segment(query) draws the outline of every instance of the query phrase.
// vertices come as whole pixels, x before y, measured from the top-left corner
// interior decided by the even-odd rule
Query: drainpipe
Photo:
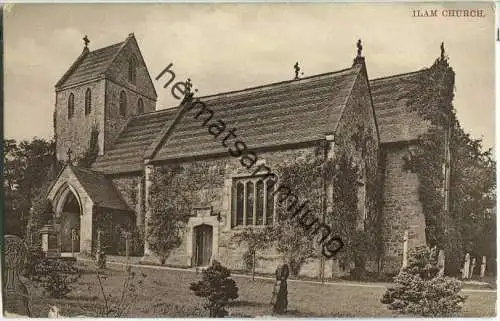
[[[333,158],[334,135],[326,135],[325,140],[326,138],[324,149],[324,162],[326,163],[328,160]],[[324,176],[322,177],[323,185],[323,204],[322,219],[322,223],[325,224],[326,218],[326,214],[328,207],[328,188],[326,180]],[[324,256],[321,251],[320,256],[321,260],[320,264],[321,268],[321,283],[325,283],[324,282],[325,265],[326,261]]]
[[[151,196],[152,178],[153,165],[149,163],[149,159],[145,159],[145,188],[144,195],[145,208],[144,231],[144,256],[149,256],[152,254],[149,247],[148,236],[148,223],[151,217],[151,207],[150,200]]]

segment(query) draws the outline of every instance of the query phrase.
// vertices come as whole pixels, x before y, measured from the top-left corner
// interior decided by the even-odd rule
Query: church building
[[[125,41],[91,51],[86,38],[84,50],[55,85],[56,97],[54,120],[58,160],[67,163],[51,186],[48,195],[53,205],[61,252],[71,252],[71,231],[76,231],[79,240],[75,252],[93,253],[98,229],[102,230],[110,243],[119,242],[119,236],[111,236],[117,225],[148,232],[148,219],[152,214],[152,192],[158,183],[152,176],[159,169],[180,167],[188,182],[193,182],[190,203],[191,215],[183,228],[181,245],[169,254],[165,263],[172,266],[186,267],[205,266],[214,258],[232,269],[243,269],[244,246],[234,243],[231,238],[234,233],[249,228],[259,228],[277,223],[273,176],[260,175],[256,168],[273,168],[309,157],[318,157],[318,146],[326,147],[325,157],[333,157],[339,148],[350,150],[366,175],[380,172],[383,179],[378,188],[383,199],[381,211],[381,235],[384,250],[382,264],[382,271],[394,271],[401,266],[405,234],[410,248],[426,243],[426,229],[417,175],[405,169],[404,162],[419,136],[429,130],[430,124],[417,113],[407,107],[407,94],[423,71],[417,71],[370,80],[360,42],[353,62],[347,60],[345,69],[307,77],[300,77],[275,83],[197,98],[204,103],[201,107],[188,107],[183,99],[177,107],[158,110],[156,104],[158,95],[134,34],[129,34]],[[281,259],[269,250],[269,255],[258,258],[257,271],[272,273]],[[366,191],[361,183],[359,189],[359,227],[363,228],[366,217]],[[241,155],[246,148],[258,155],[253,169],[242,165],[242,158],[234,157],[235,149]],[[337,138],[354,136],[360,130],[369,137],[365,144],[363,153],[351,142]],[[89,152],[90,144],[94,144],[98,155],[94,162],[85,168],[74,161]],[[304,264],[300,274],[316,277],[318,273],[318,261],[312,260]],[[221,119],[228,128],[218,138],[207,129],[209,125]],[[328,260],[325,277],[343,272],[334,259]],[[147,234],[144,238],[144,261],[155,261],[155,253],[150,249]],[[229,128],[235,129],[228,139]]]

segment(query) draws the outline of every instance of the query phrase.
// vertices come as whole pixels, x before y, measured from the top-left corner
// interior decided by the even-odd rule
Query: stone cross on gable
[[[87,35],[86,34],[83,38],[86,49],[87,48],[89,43],[90,43],[90,40],[89,40]]]
[[[299,73],[300,69],[299,64],[297,61],[294,66],[295,75],[295,79],[299,79]]]
[[[363,50],[361,39],[359,39],[356,45],[357,47],[357,57],[361,57],[362,53],[362,48]]]

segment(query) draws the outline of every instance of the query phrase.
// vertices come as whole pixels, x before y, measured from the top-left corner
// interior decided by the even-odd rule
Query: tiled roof
[[[96,160],[92,167],[92,169],[104,172],[110,174],[114,173],[138,171],[142,170],[144,161],[143,159],[144,151],[160,133],[163,127],[168,125],[177,112],[177,108],[171,108],[149,113],[138,115],[131,119],[122,132],[110,150]]]
[[[226,136],[230,128],[236,129],[235,134],[247,145],[249,149],[307,142],[324,139],[326,134],[333,133],[361,68],[361,64],[339,72],[331,73],[234,92],[199,98],[215,113],[210,123],[221,120],[227,125],[226,130],[222,135]],[[227,153],[228,149],[221,144],[222,137],[215,139],[202,124],[208,114],[203,114],[197,120],[195,116],[201,108],[195,107],[186,113],[174,128],[169,138],[156,155],[153,160],[161,160],[221,153]]]
[[[61,79],[56,86],[58,88],[75,84],[88,80],[96,78],[105,73],[113,59],[123,44],[123,42],[95,50],[81,55],[70,69]]]
[[[104,174],[90,170],[77,167],[71,165],[71,169],[91,199],[97,206],[107,208],[127,211],[131,211],[116,189],[112,182],[104,176]]]
[[[342,71],[314,76],[299,80],[282,82],[265,86],[199,98],[215,113],[210,123],[219,119],[223,120],[227,127],[225,133],[231,128],[237,129],[235,134],[246,143],[249,149],[324,139],[326,134],[333,133],[351,89],[360,69],[356,66]],[[420,118],[416,112],[408,111],[406,95],[424,71],[417,72],[370,80],[371,92],[379,129],[380,143],[390,143],[415,139],[428,129],[428,124]],[[127,125],[111,149],[97,159],[91,169],[110,174],[139,171],[143,169],[144,153],[170,125],[178,111],[178,107],[135,116]],[[162,160],[222,153],[227,153],[227,148],[223,147],[219,139],[215,140],[202,123],[207,116],[203,114],[197,119],[193,118],[200,108],[194,108],[181,118],[153,160]]]
[[[404,96],[413,88],[415,88],[415,83],[425,70],[388,77],[372,80],[370,82],[371,93],[378,125],[380,138],[380,143],[390,143],[402,141],[407,141],[416,139],[427,131],[429,125],[414,111],[410,111],[407,105],[408,98]]]

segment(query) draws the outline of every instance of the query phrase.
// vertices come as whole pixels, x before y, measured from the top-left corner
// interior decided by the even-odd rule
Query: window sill
[[[242,230],[250,228],[259,229],[263,229],[267,227],[273,226],[275,224],[270,224],[272,225],[241,225],[235,226],[230,228],[230,230]]]

